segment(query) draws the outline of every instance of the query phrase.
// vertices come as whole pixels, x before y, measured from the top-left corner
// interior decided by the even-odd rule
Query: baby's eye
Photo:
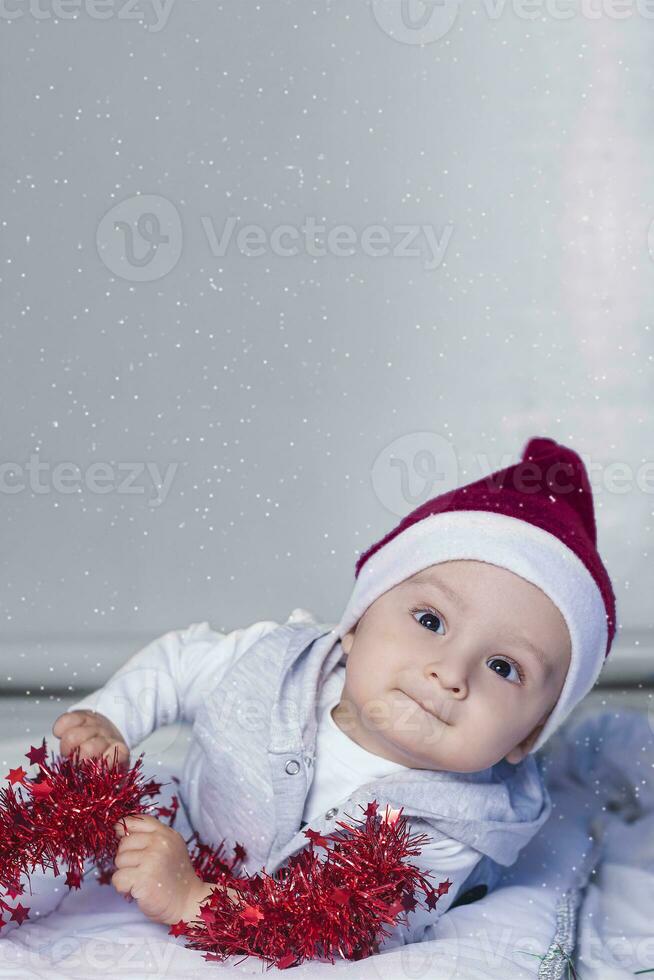
[[[520,670],[516,664],[504,658],[498,657],[494,657],[487,663],[491,663],[503,665],[501,668],[491,667],[492,670],[502,677],[510,679],[510,672],[513,671],[515,676],[512,681],[514,683],[521,682],[523,678]],[[505,672],[505,668],[508,668],[508,672]]]
[[[437,629],[432,628],[434,623],[442,626],[442,619],[434,612],[427,609],[413,609],[414,618],[417,614],[421,614],[417,620],[423,627],[437,633]]]

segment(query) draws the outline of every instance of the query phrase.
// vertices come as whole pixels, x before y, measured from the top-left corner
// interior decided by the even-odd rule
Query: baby
[[[262,621],[224,635],[205,622],[163,635],[135,655],[100,689],[57,719],[52,729],[65,756],[79,746],[81,758],[103,755],[127,766],[131,750],[159,726],[184,720],[192,724],[192,738],[181,776],[180,794],[195,830],[208,843],[244,844],[246,871],[274,871],[307,843],[305,827],[326,835],[372,800],[403,811],[413,830],[431,838],[415,862],[446,888],[433,909],[417,907],[384,943],[385,947],[418,940],[446,909],[484,896],[548,818],[552,807],[535,754],[595,683],[615,635],[615,596],[598,552],[591,487],[578,454],[546,437],[530,439],[519,463],[421,505],[358,558],[353,591],[339,624],[330,628],[297,609],[285,623]],[[196,877],[181,835],[152,816],[129,818],[118,850],[112,883],[120,893],[131,893],[146,916],[166,924],[195,919],[213,887]]]

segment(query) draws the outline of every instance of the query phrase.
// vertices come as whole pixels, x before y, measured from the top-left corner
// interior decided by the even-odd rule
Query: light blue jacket
[[[197,818],[199,832],[205,839],[239,841],[248,849],[248,871],[264,866],[270,874],[307,843],[302,824],[303,807],[312,779],[316,745],[318,696],[322,684],[345,655],[333,628],[315,622],[288,622],[267,633],[246,649],[212,690],[208,690],[195,716],[189,760],[202,775]],[[434,842],[451,837],[480,851],[480,861],[458,891],[460,896],[474,884],[494,888],[504,867],[509,866],[549,817],[553,805],[542,777],[537,755],[527,755],[517,766],[504,761],[477,773],[413,770],[389,775],[364,785],[345,799],[336,799],[320,819],[310,821],[312,828],[324,834],[337,830],[337,820],[362,817],[361,807],[373,800],[403,810],[415,832],[428,834]],[[415,861],[424,870],[433,870],[428,845]]]

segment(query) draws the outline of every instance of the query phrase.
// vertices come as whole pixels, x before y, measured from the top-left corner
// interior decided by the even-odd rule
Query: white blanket
[[[481,900],[451,909],[439,919],[425,942],[395,949],[359,962],[311,963],[292,969],[293,977],[342,976],[380,980],[518,980],[573,977],[567,965],[571,958],[581,980],[621,980],[654,965],[654,737],[647,711],[624,709],[618,713],[596,710],[582,721],[567,725],[545,746],[548,782],[554,805],[552,816],[536,839],[521,854],[517,864],[506,871],[500,886]],[[31,907],[30,918],[19,927],[13,924],[0,931],[0,980],[20,978],[117,978],[183,980],[195,977],[261,975],[262,962],[254,959],[221,963],[204,961],[202,953],[185,948],[183,937],[168,936],[168,927],[147,921],[136,905],[118,894],[111,886],[99,886],[89,873],[80,891],[70,891],[52,876],[34,875],[33,890],[19,900]],[[168,771],[145,755],[144,773],[170,783],[161,793],[162,804],[175,789]],[[191,832],[180,809],[175,827],[187,838]]]

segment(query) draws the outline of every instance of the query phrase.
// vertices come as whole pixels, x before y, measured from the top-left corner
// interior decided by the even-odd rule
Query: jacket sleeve
[[[260,621],[246,628],[238,629],[226,634],[215,631],[207,622],[193,624],[185,629],[169,631],[139,650],[111,677],[103,687],[72,705],[68,710],[89,709],[103,714],[117,726],[131,750],[159,727],[182,721],[192,722],[203,697],[220,682],[231,665],[259,638],[280,624],[273,621]]]
[[[461,887],[483,856],[480,852],[468,845],[448,837],[444,837],[428,844],[422,848],[420,855],[410,860],[425,874],[430,873],[429,883],[437,890],[440,883],[448,880],[452,883],[448,891],[440,896],[434,908],[430,910],[425,906],[423,893],[417,888],[415,897],[421,901],[413,911],[409,911],[406,924],[398,924],[380,947],[384,950],[421,941],[429,927],[434,925],[453,903],[460,891]],[[422,827],[415,826],[415,830],[420,832]],[[421,821],[411,821],[415,825]]]

